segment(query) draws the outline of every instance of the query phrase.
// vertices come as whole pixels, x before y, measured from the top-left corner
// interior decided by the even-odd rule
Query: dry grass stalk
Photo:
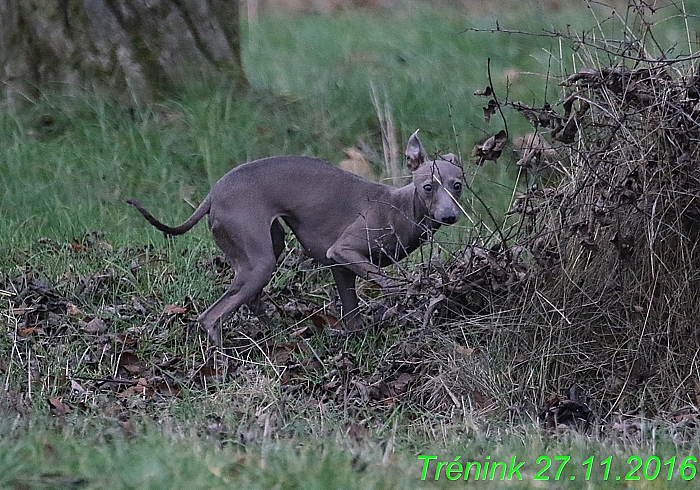
[[[375,85],[371,83],[371,89],[372,101],[375,108],[380,125],[382,140],[384,162],[387,173],[391,180],[391,185],[400,185],[402,178],[402,172],[399,164],[401,160],[401,153],[396,139],[395,128],[391,108],[385,94],[383,104],[379,99]]]

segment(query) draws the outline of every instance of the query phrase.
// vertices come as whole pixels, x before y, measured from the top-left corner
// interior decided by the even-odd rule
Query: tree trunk
[[[144,103],[188,85],[216,82],[225,79],[231,80],[241,88],[247,85],[241,62],[239,11],[239,0],[0,0],[0,82],[3,86],[5,99],[35,98],[41,90],[48,88],[91,88],[104,89],[121,99]]]

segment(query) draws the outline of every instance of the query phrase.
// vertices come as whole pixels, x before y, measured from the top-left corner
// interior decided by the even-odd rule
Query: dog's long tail
[[[178,235],[186,233],[210,211],[210,197],[207,196],[188,219],[183,223],[177,226],[173,227],[166,225],[159,221],[154,217],[141,205],[139,201],[132,199],[127,200],[126,202],[134,206],[146,219],[150,223],[160,231],[161,231],[167,235]]]

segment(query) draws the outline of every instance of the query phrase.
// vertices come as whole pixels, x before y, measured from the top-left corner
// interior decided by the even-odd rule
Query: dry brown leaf
[[[85,313],[78,307],[73,303],[69,302],[66,305],[66,312],[68,316],[76,318],[81,318],[85,317]]]
[[[19,330],[19,335],[22,337],[28,337],[39,327],[35,326],[34,327],[30,327],[22,328]]]
[[[355,148],[346,148],[342,150],[347,156],[348,158],[340,161],[338,165],[340,168],[347,171],[366,178],[371,178],[373,177],[371,169],[365,157],[359,149]]]
[[[296,330],[290,334],[290,337],[296,338],[294,337],[300,337],[309,330],[309,327],[307,325]]]
[[[108,328],[105,322],[100,317],[95,317],[86,324],[84,328],[84,331],[89,334],[101,334],[106,332]]]
[[[454,347],[455,352],[462,355],[466,356],[470,356],[475,353],[475,349],[473,348],[467,347],[456,344]]]
[[[282,364],[286,363],[291,357],[293,352],[298,352],[301,350],[297,342],[285,342],[281,343],[278,343],[274,345],[271,357],[275,363]]]
[[[48,399],[50,411],[53,415],[62,416],[68,415],[72,409],[69,405],[65,403],[59,398],[52,397]]]
[[[123,434],[124,435],[128,437],[132,437],[136,435],[136,428],[134,423],[130,420],[127,420],[119,423],[120,426]]]
[[[205,365],[200,368],[196,373],[200,380],[200,382],[206,383],[210,383],[222,380],[222,374],[220,370],[216,367],[209,366]]]
[[[414,379],[414,375],[407,373],[402,373],[392,384],[392,388],[395,395],[401,394],[405,392],[409,383]]]
[[[153,386],[154,390],[163,396],[167,396],[178,397],[181,395],[181,391],[177,384],[173,383],[169,383],[165,380],[161,380]]]
[[[132,345],[136,343],[137,342],[137,338],[133,336],[130,332],[126,332],[117,335],[117,339],[126,345]]]
[[[485,121],[488,124],[490,121],[491,116],[495,114],[497,111],[498,107],[498,103],[493,99],[492,99],[488,101],[488,105],[485,107],[483,107],[483,113]]]
[[[479,409],[483,409],[494,408],[497,404],[492,398],[477,390],[473,390],[470,394],[470,397],[475,407]]]
[[[128,398],[132,396],[139,396],[146,397],[150,398],[154,393],[154,389],[150,386],[148,382],[145,378],[140,378],[136,384],[129,387],[116,395],[119,399],[124,399]]]
[[[473,155],[478,157],[476,164],[482,166],[486,160],[496,161],[500,156],[508,138],[505,130],[501,130],[500,132],[486,140],[483,144],[475,146],[472,152]]]
[[[314,312],[310,317],[311,321],[317,329],[321,330],[325,327],[333,326],[338,323],[338,318],[333,315],[326,313],[318,312]]]
[[[183,314],[187,312],[186,308],[181,306],[172,304],[169,304],[164,307],[162,314],[167,315],[174,315]]]
[[[369,433],[369,429],[364,426],[354,422],[351,422],[346,427],[346,433],[351,440],[355,442],[360,443],[367,437]]]
[[[130,352],[123,352],[120,358],[118,363],[118,367],[124,369],[128,372],[132,374],[139,374],[145,368],[145,364],[134,354]]]

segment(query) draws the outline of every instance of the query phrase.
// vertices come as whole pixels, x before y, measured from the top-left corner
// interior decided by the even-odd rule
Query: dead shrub
[[[447,296],[464,303],[477,298],[482,311],[470,311],[442,326],[443,349],[462,348],[454,339],[468,339],[470,356],[449,355],[450,364],[423,366],[432,376],[422,392],[433,408],[438,400],[454,409],[476,392],[497,400],[501,409],[524,408],[531,414],[539,412],[542,423],[553,428],[562,407],[576,406],[576,413],[585,413],[585,420],[573,420],[568,426],[586,427],[613,421],[613,415],[668,416],[681,408],[696,414],[699,403],[700,301],[700,76],[693,56],[668,57],[664,52],[652,56],[644,43],[654,42],[652,12],[630,1],[629,25],[644,26],[637,39],[631,26],[622,41],[556,33],[576,46],[580,70],[561,80],[562,94],[558,104],[536,107],[497,98],[492,86],[475,94],[489,98],[489,118],[508,109],[532,122],[538,144],[519,153],[526,172],[542,159],[556,173],[517,196],[509,213],[520,218],[513,234],[471,246],[445,271]],[[500,153],[479,160],[499,159]]]

